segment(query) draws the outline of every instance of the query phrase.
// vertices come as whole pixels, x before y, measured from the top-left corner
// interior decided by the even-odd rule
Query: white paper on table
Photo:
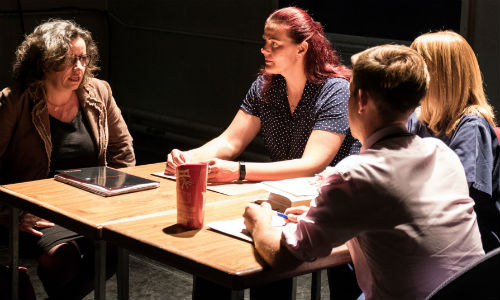
[[[207,185],[207,189],[212,191],[231,196],[255,191],[262,190],[262,187],[256,182],[231,183],[210,183],[210,181]],[[159,172],[152,173],[152,175],[168,179],[176,180],[175,175],[169,175],[163,174],[165,173],[161,171]]]
[[[214,230],[249,242],[253,242],[252,236],[248,233],[244,224],[244,218],[238,218],[238,219],[222,221],[217,221],[207,224],[207,226]],[[273,214],[272,223],[272,227],[284,227],[285,223],[284,219]]]
[[[287,196],[291,195],[295,197],[310,196],[315,197],[318,193],[318,187],[313,183],[316,177],[298,177],[300,178],[295,178],[273,181],[262,181],[260,184],[263,189],[279,194],[283,194]]]

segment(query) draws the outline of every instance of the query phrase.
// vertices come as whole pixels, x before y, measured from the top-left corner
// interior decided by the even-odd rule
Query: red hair
[[[316,83],[321,83],[329,77],[338,77],[343,78],[349,81],[351,76],[351,70],[341,63],[337,54],[324,34],[322,25],[318,22],[314,21],[310,15],[302,9],[295,7],[287,7],[275,11],[267,18],[266,23],[272,23],[282,25],[287,30],[288,36],[298,44],[304,41],[308,42],[308,49],[305,56],[305,71],[307,79],[311,82]],[[269,84],[272,76],[265,76]],[[260,72],[265,75],[264,68]]]

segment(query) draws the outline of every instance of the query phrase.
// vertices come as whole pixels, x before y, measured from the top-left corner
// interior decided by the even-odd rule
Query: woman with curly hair
[[[304,11],[295,7],[286,7],[273,12],[266,20],[263,36],[264,45],[261,49],[265,62],[260,75],[252,84],[239,110],[230,125],[221,135],[198,148],[187,151],[173,149],[168,156],[165,170],[166,174],[174,174],[178,165],[191,162],[209,162],[209,181],[228,182],[236,180],[275,180],[313,175],[336,163],[348,155],[359,152],[360,144],[350,134],[347,117],[348,86],[351,71],[340,63],[337,55],[324,35],[322,25],[315,21]],[[260,131],[262,133],[266,150],[272,162],[258,163],[249,163],[230,161],[239,156]]]
[[[53,176],[56,170],[104,165],[115,167],[135,166],[135,157],[130,134],[112,95],[110,87],[105,81],[94,78],[93,73],[97,70],[98,51],[90,33],[72,21],[62,20],[51,20],[38,26],[25,39],[17,49],[13,70],[14,85],[0,91],[0,184],[35,180]],[[20,254],[38,257],[38,274],[50,299],[81,299],[93,289],[93,243],[79,234],[23,211],[20,216]],[[3,226],[1,237],[6,239],[7,231]],[[6,208],[0,207],[5,220]]]

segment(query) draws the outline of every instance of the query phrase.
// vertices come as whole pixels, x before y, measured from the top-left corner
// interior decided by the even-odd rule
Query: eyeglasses
[[[69,66],[74,66],[76,65],[78,60],[79,60],[82,66],[85,67],[91,62],[91,56],[87,55],[83,54],[85,55],[75,55],[66,57],[66,59],[65,64]]]

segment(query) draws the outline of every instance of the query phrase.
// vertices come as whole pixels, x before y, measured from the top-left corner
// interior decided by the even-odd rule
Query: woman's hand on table
[[[25,213],[20,216],[19,225],[19,230],[24,231],[37,236],[41,236],[44,234],[34,228],[40,228],[53,227],[55,224],[46,220],[29,213]]]
[[[214,158],[208,162],[208,182],[231,182],[239,179],[239,166],[238,162],[231,161]]]
[[[167,158],[166,167],[164,173],[168,175],[175,175],[177,166],[189,162],[189,155],[185,152],[181,151],[177,149],[173,149],[168,155]]]

